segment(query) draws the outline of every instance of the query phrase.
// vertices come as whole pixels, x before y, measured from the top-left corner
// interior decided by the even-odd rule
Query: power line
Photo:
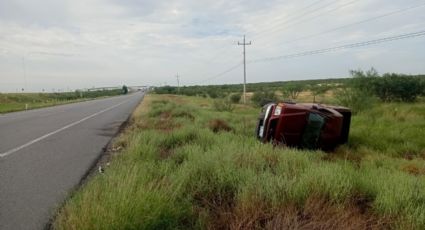
[[[244,63],[240,62],[238,64],[231,67],[219,73],[205,79],[197,82],[193,83],[193,85],[197,85],[202,84],[207,82],[218,78],[236,69]]]
[[[315,1],[315,2],[305,7],[297,12],[301,14],[291,14],[290,13],[289,18],[284,18],[284,21],[282,22],[272,23],[274,26],[255,32],[253,37],[257,38],[256,34],[257,35],[261,34],[267,31],[272,30],[277,26],[281,26],[300,19],[304,17],[304,16],[308,16],[309,14],[317,12],[339,1],[338,0],[334,1],[333,1],[323,6],[318,7],[306,12],[302,12],[310,8],[318,3],[321,3],[325,1],[321,0],[318,0],[320,1]]]
[[[358,1],[356,0],[354,0],[330,9],[317,15],[315,15],[312,17],[301,20],[296,21],[293,23],[286,24],[284,27],[277,28],[273,30],[268,31],[274,33],[275,33],[299,24],[310,21],[317,18],[329,13],[333,12],[337,10],[348,6],[353,4]],[[269,34],[259,34],[261,35],[256,37],[257,39],[265,36],[270,37]]]
[[[287,41],[282,42],[286,44],[293,43],[299,41],[308,39],[322,35],[353,26],[377,20],[386,17],[401,13],[421,7],[425,6],[425,3],[422,3],[422,4],[414,6],[409,7],[402,9],[390,12],[377,16],[366,19],[341,26],[337,27],[327,30],[317,33]]]
[[[323,0],[318,0],[312,3],[313,4],[307,5],[307,6],[303,8],[299,11],[297,12],[301,12],[312,7],[317,4],[323,2]],[[218,50],[220,51],[216,53],[210,61],[216,59],[223,50],[225,50],[227,52],[229,50],[227,46],[222,46],[224,47],[220,47],[222,48]],[[290,16],[295,16],[295,14],[291,14]],[[337,1],[339,0],[335,0]],[[327,4],[326,6],[328,6]]]
[[[284,59],[288,59],[300,57],[304,56],[315,55],[325,53],[332,52],[345,49],[360,47],[372,45],[382,43],[410,38],[422,36],[425,36],[425,31],[420,31],[416,32],[404,34],[377,39],[361,42],[344,45],[340,46],[314,50],[301,52],[288,55],[277,56],[258,59],[252,60],[247,63],[252,63],[272,61]]]
[[[284,24],[303,17],[303,16],[307,16],[310,14],[327,7],[333,4],[339,0],[333,1],[323,6],[313,9],[309,11],[305,12],[304,11],[309,9],[318,4],[325,2],[322,0],[317,0],[297,11],[297,13],[301,13],[301,15],[296,14],[291,14],[289,15],[289,19],[284,18],[285,21],[282,23]],[[231,50],[226,46],[224,46],[219,49],[219,51],[214,54],[211,59],[206,60],[207,64],[208,64],[222,55],[227,53]],[[255,38],[255,34],[259,34],[259,32],[257,32],[253,34]],[[266,30],[259,31],[263,32],[267,31],[267,28]],[[275,29],[272,27],[270,27],[270,29]],[[277,24],[283,24],[278,22]]]
[[[308,39],[343,29],[353,26],[377,20],[386,17],[401,13],[418,8],[425,6],[425,3],[423,3],[418,5],[412,6],[402,9],[390,12],[363,20],[355,22],[334,28],[325,31],[310,35],[283,42],[285,44],[293,43],[299,41]],[[352,4],[356,1],[351,1],[346,3],[335,8],[329,10],[320,14],[295,23],[287,25],[286,27],[273,29],[273,27],[270,28],[272,32],[277,32],[283,29],[314,19],[323,15],[347,6]],[[293,17],[288,20],[283,22],[277,25],[284,25],[290,22],[297,21],[297,19],[302,19],[303,16],[309,15],[309,13],[315,12],[319,10],[323,9],[336,2],[332,2],[326,5],[319,8],[313,9],[313,11],[304,12],[304,13],[297,17]],[[297,12],[302,12],[314,6],[323,1],[319,0],[320,1],[316,1]],[[261,35],[253,37],[257,39],[263,37],[259,32],[253,34]],[[215,59],[220,56],[220,52],[215,55],[213,59]],[[270,45],[263,47],[266,48],[272,46]],[[268,29],[261,31],[261,33],[266,31]],[[226,53],[230,50],[226,50],[226,52],[221,53]]]
[[[414,33],[410,34],[403,34],[408,37],[398,37],[402,35],[373,40],[370,41],[357,43],[317,50],[308,51],[289,55],[266,58],[252,60],[247,62],[250,63],[260,62],[267,61],[271,61],[277,59],[285,59],[331,52],[338,50],[370,45],[380,43],[403,39],[412,37],[423,36],[423,34],[414,35],[416,34]],[[420,7],[425,6],[425,4],[421,4],[419,5],[413,6],[398,10],[387,13],[374,17],[352,23],[331,29],[322,32],[299,38],[286,42],[291,43],[300,40],[302,40],[328,33],[355,25],[364,23],[376,20],[385,17],[403,12],[414,9]],[[328,10],[312,17],[299,21],[301,19],[305,16],[327,7],[332,4],[326,4],[326,5],[314,10],[314,12],[305,12],[298,17],[293,17],[286,21],[279,24],[283,25],[288,24],[287,27],[295,25],[318,17],[346,6],[355,2],[356,1],[350,1],[344,4]],[[213,80],[218,78],[235,69],[239,67],[243,63],[238,63],[237,65],[233,66],[226,70],[194,84],[198,84]],[[304,8],[300,12],[304,11],[314,6],[323,1],[315,1],[314,3]],[[215,55],[213,59],[215,59],[220,56],[220,52]],[[295,22],[291,24],[289,22]]]
[[[361,42],[344,45],[340,46],[314,50],[301,52],[288,55],[277,56],[257,59],[246,61],[249,63],[258,63],[262,62],[275,61],[283,59],[289,59],[306,56],[321,54],[346,49],[366,46],[393,41],[422,36],[425,36],[425,30],[416,32],[387,37]],[[244,63],[240,62],[235,65],[219,73],[200,81],[194,83],[191,85],[199,85],[218,78],[236,69]]]
[[[289,59],[306,56],[313,55],[321,54],[346,49],[360,47],[382,43],[399,40],[421,36],[425,36],[425,31],[419,31],[417,32],[409,33],[377,39],[361,42],[344,45],[340,46],[314,50],[301,52],[288,55],[277,56],[258,59],[253,60],[247,62],[249,63],[258,63],[262,62],[275,61],[283,59]],[[197,82],[191,84],[193,85],[199,85],[218,78],[236,69],[244,63],[240,62],[235,65],[219,73]]]

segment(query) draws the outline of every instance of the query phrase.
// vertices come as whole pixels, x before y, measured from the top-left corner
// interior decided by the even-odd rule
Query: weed
[[[214,119],[209,122],[208,126],[212,131],[216,133],[221,131],[225,131],[228,132],[233,130],[226,121],[219,119]]]
[[[214,101],[213,106],[216,111],[220,111],[221,112],[225,111],[230,112],[234,110],[234,107],[230,100],[224,99],[217,99],[215,100]]]

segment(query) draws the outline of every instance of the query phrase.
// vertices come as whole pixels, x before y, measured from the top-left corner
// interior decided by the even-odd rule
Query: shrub
[[[230,101],[233,103],[239,103],[241,99],[241,94],[239,93],[235,93],[237,94],[232,94],[230,97]]]
[[[360,70],[354,71],[350,71],[353,78],[350,84],[353,89],[367,94],[373,95],[377,97],[381,100],[385,102],[397,101],[410,102],[415,101],[417,97],[424,93],[424,86],[419,78],[412,76],[408,76],[400,74],[390,73],[386,73],[381,77],[376,70],[372,68],[371,70],[364,72]]]
[[[369,93],[358,90],[354,88],[344,88],[336,92],[337,100],[339,104],[350,108],[354,114],[355,113],[360,112],[369,108],[372,108],[375,103],[376,100],[373,95],[369,94]]]
[[[420,95],[423,91],[420,80],[418,78],[410,77],[403,75],[394,74],[394,73],[389,74],[387,73],[373,83],[374,93],[383,101],[398,101],[411,102],[416,100],[416,97]]]
[[[226,111],[230,112],[234,110],[234,105],[229,101],[231,100],[223,99],[217,99],[213,101],[213,106],[216,111],[221,111],[219,112]]]
[[[214,99],[219,97],[217,93],[215,91],[212,91],[208,92],[209,97],[213,98]]]
[[[177,87],[169,86],[165,86],[161,87],[156,87],[154,90],[155,93],[160,94],[177,94]]]
[[[214,119],[209,122],[208,126],[212,131],[216,133],[216,132],[223,131],[228,131],[226,132],[233,130],[228,124],[226,121],[219,119]]]
[[[355,89],[360,91],[370,93],[372,94],[374,90],[373,88],[374,82],[378,79],[379,75],[377,71],[373,68],[371,68],[371,69],[365,72],[361,70],[352,70],[351,69],[350,74],[352,78],[350,82],[349,83],[350,86]]]
[[[331,87],[327,85],[323,84],[315,84],[317,85],[313,85],[309,86],[309,89],[313,96],[313,102],[316,102],[316,98],[317,96],[325,94],[326,92],[330,90]]]
[[[301,84],[291,83],[287,83],[289,84],[284,85],[282,92],[285,97],[290,97],[291,99],[295,99],[299,96],[299,92],[300,93],[304,90],[304,86]]]
[[[277,99],[274,91],[265,90],[263,91],[258,91],[254,93],[251,99],[253,103],[259,106],[262,106],[268,103],[276,101]]]
[[[128,92],[128,87],[125,85],[123,85],[122,89],[122,93],[125,94],[129,93]]]

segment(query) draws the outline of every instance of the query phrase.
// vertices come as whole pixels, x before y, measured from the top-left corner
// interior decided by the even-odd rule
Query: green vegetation
[[[130,126],[116,141],[112,149],[124,149],[118,153],[112,153],[111,162],[103,174],[97,174],[69,199],[60,211],[54,223],[55,229],[296,229],[425,229],[425,140],[422,133],[425,128],[425,103],[376,103],[374,107],[358,112],[353,118],[349,144],[340,147],[334,152],[304,151],[258,143],[253,134],[259,108],[248,105],[234,105],[234,110],[219,112],[214,108],[214,99],[209,98],[154,94],[146,96],[142,105],[135,111]]]
[[[230,101],[233,103],[239,103],[241,99],[241,96],[243,96],[239,93],[235,93],[230,96]]]
[[[379,101],[384,102],[414,102],[422,95],[425,89],[425,84],[423,84],[425,77],[413,76],[409,76],[400,74],[388,73],[380,76],[376,70],[373,68],[365,72],[360,70],[356,71],[351,71],[352,78],[348,81],[344,87],[334,90],[337,96],[337,103],[351,108],[353,112],[357,112],[371,108]]]
[[[376,70],[372,68],[368,71],[364,72],[360,70],[356,71],[351,71],[352,78],[351,83],[352,88],[361,92],[372,95],[378,97],[382,101],[387,102],[398,101],[407,102],[411,102],[415,101],[417,97],[423,93],[425,89],[423,83],[419,77],[415,76],[409,76],[401,74],[389,73],[380,76]]]
[[[159,87],[155,88],[154,92],[158,94],[179,94],[189,96],[198,96],[214,98],[223,98],[231,94],[236,93],[241,93],[243,88],[242,84],[236,84],[232,85],[217,85],[195,86],[186,86],[180,87],[180,91],[178,93],[178,88],[173,86],[167,86]],[[247,86],[248,91],[251,92],[271,91],[275,92],[285,90],[294,86],[299,87],[308,86],[315,86],[319,84],[326,85],[333,85],[344,84],[350,80],[347,78],[342,78],[340,79],[331,79],[309,80],[279,82],[275,82],[248,83]]]
[[[124,94],[128,94],[128,87],[125,85],[123,85],[122,90],[123,95]]]
[[[258,106],[262,106],[268,103],[273,102],[277,100],[277,97],[274,91],[270,90],[263,90],[261,91],[256,91],[251,98],[251,100],[254,104]]]
[[[213,101],[213,106],[215,110],[221,112],[226,111],[230,112],[234,110],[234,106],[230,100],[226,99],[217,99]]]
[[[271,101],[282,100],[286,100],[304,102],[332,103],[337,103],[352,108],[355,113],[371,107],[378,101],[387,102],[414,102],[420,97],[425,95],[425,75],[408,75],[392,73],[386,73],[381,76],[374,68],[365,72],[360,70],[350,72],[352,78],[310,80],[260,83],[253,83],[247,84],[248,94],[248,98],[254,105],[261,106]],[[236,95],[240,94],[243,87],[239,84],[234,85],[218,85],[196,86],[189,86],[181,87],[179,93],[176,87],[170,86],[158,87],[153,91],[158,94],[176,94],[214,98],[226,98],[230,96],[231,101],[237,101]]]
[[[300,93],[303,92],[305,87],[304,84],[300,83],[290,83],[285,85],[284,84],[283,90],[282,92],[284,97],[289,98],[294,100],[297,99]]]
[[[20,93],[0,94],[0,113],[3,113],[16,111],[25,110],[26,108],[31,109],[50,106],[68,103],[108,96],[113,96],[123,94],[123,91],[118,89],[118,90],[84,91],[69,92],[63,93]]]

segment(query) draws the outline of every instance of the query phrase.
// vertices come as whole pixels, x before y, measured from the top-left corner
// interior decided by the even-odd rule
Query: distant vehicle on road
[[[263,106],[258,121],[256,129],[256,135],[259,140],[265,143],[270,142],[277,145],[282,144],[286,146],[309,149],[321,149],[327,151],[332,150],[337,146],[345,143],[348,141],[351,118],[351,110],[345,107],[308,103],[300,103],[285,102],[281,103],[270,103]]]

